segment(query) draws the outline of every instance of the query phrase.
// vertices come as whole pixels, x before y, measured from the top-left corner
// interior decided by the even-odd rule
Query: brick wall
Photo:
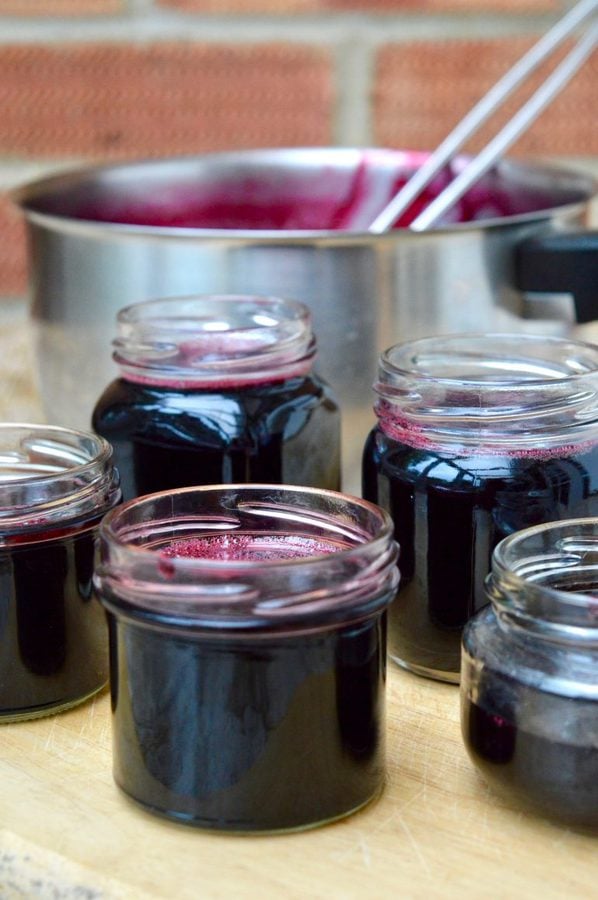
[[[21,294],[25,289],[25,257],[22,224],[6,193],[12,186],[60,165],[246,147],[342,144],[402,146],[418,149],[432,148],[462,114],[570,4],[561,0],[0,0],[0,287],[0,295]],[[595,114],[598,52],[533,128],[511,151],[513,155],[598,158],[598,118]]]

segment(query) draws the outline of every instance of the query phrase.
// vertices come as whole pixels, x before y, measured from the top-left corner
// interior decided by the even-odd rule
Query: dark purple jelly
[[[397,442],[377,428],[371,432],[366,445],[363,464],[363,497],[386,508],[395,522],[395,538],[400,546],[401,584],[396,602],[390,607],[389,632],[389,651],[392,657],[409,668],[457,681],[460,667],[460,644],[462,627],[473,613],[487,603],[483,582],[489,570],[493,548],[505,536],[532,525],[550,521],[591,515],[598,513],[598,445],[508,455],[495,452],[437,450]]]
[[[529,708],[521,707],[521,716],[531,719],[526,728],[518,724],[518,704],[505,705],[488,690],[481,706],[466,699],[462,706],[462,733],[469,753],[485,780],[499,793],[518,806],[523,805],[552,818],[578,825],[598,827],[598,746],[590,743],[574,742],[563,737],[568,718],[574,718],[579,701],[568,699],[572,707],[568,715],[554,716],[552,736],[536,733],[528,727],[534,723]],[[528,700],[532,707],[541,708],[542,698],[537,692],[529,691]]]
[[[127,499],[158,491],[200,484],[260,482],[298,484],[338,490],[340,480],[339,411],[328,386],[311,374],[304,377],[239,387],[186,389],[139,384],[120,378],[110,385],[99,400],[93,415],[93,429],[112,443],[115,463],[120,473],[123,495]]]
[[[151,622],[119,622],[109,613],[111,644],[111,682],[114,734],[114,774],[116,782],[136,800],[156,812],[205,827],[246,831],[277,831],[325,822],[359,808],[380,791],[384,771],[383,696],[385,669],[385,616],[326,632],[302,636],[201,638],[154,628]]]
[[[0,715],[15,719],[67,707],[96,692],[108,680],[108,652],[105,616],[92,591],[92,581],[95,531],[88,525],[85,529],[43,534],[21,535],[18,543],[0,547]]]

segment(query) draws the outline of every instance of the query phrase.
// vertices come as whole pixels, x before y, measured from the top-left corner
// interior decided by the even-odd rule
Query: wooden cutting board
[[[472,768],[462,746],[458,722],[458,690],[451,686],[432,683],[392,668],[389,674],[388,783],[381,798],[362,811],[338,823],[294,835],[259,837],[217,835],[161,820],[136,807],[117,790],[112,779],[109,699],[106,693],[76,709],[50,718],[0,726],[0,897],[4,900],[15,898],[115,898],[128,897],[201,898],[425,898],[445,897],[502,898],[521,897],[557,900],[598,896],[598,840],[529,816],[492,796]]]

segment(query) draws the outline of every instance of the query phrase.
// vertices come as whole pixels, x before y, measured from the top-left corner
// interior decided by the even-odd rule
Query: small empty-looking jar
[[[463,737],[470,756],[491,786],[506,797],[554,818],[579,826],[598,827],[598,518],[551,523],[527,529],[505,539],[496,547],[487,587],[491,605],[472,618],[464,630],[461,697]]]
[[[397,588],[396,550],[389,517],[374,505],[341,494],[304,488],[237,485],[184,489],[129,501],[105,519],[101,529],[101,559],[95,579],[109,618],[115,780],[125,793],[148,809],[177,820],[208,828],[246,832],[268,832],[306,828],[344,816],[363,806],[380,792],[384,778],[384,694],[386,651],[386,609]]]
[[[120,499],[117,477],[112,465],[110,444],[95,435],[44,425],[0,424],[0,721],[12,721],[29,718],[71,707],[98,691],[108,679],[108,640],[104,611],[92,592],[94,543],[99,521]]]
[[[260,482],[298,484],[334,490],[340,488],[340,413],[329,386],[312,371],[316,348],[309,309],[301,303],[272,297],[210,295],[143,302],[120,311],[114,357],[121,374],[103,393],[93,413],[93,428],[112,443],[125,500],[158,491],[203,484]]]

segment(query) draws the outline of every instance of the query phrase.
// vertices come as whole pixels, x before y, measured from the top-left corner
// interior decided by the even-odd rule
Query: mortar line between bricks
[[[388,43],[402,43],[416,40],[477,39],[516,35],[536,35],[546,30],[555,17],[505,15],[499,16],[458,13],[451,15],[420,15],[374,16],[361,14],[349,15],[324,15],[317,17],[251,17],[193,16],[141,10],[115,17],[83,21],[66,18],[31,22],[8,17],[0,18],[0,45],[36,43],[67,43],[109,41],[133,43],[174,40],[188,42],[217,43],[262,43],[276,41],[287,43],[309,43],[315,45],[339,46],[351,40],[368,43],[374,47]]]
[[[333,131],[335,142],[340,145],[351,146],[368,146],[373,132],[371,98],[373,86],[373,75],[375,48],[369,43],[350,41],[337,47],[335,54],[335,71],[336,99],[334,109]]]
[[[126,9],[130,12],[140,12],[144,14],[147,14],[155,10],[154,0],[125,0]]]

